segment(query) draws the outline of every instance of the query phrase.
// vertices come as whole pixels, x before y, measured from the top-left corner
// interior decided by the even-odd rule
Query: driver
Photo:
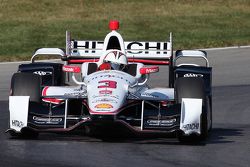
[[[106,67],[108,63],[110,65],[110,69],[115,70],[123,71],[128,63],[128,62],[127,58],[125,54],[119,50],[111,50],[104,56],[103,60],[103,64],[106,64]],[[103,65],[102,64],[99,66],[100,70],[102,70],[101,68]]]

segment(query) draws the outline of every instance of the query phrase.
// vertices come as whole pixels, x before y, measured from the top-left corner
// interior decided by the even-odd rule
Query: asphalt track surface
[[[250,166],[250,64],[250,48],[235,48],[237,49],[207,50],[211,66],[213,67],[213,129],[211,134],[207,141],[197,145],[189,144],[185,145],[181,144],[174,138],[156,138],[134,139],[132,138],[103,140],[96,138],[84,136],[51,134],[41,134],[38,139],[34,140],[12,139],[4,132],[8,127],[8,121],[9,117],[8,110],[8,96],[10,80],[12,74],[16,69],[18,64],[0,64],[0,111],[1,115],[0,120],[0,166],[9,167],[16,167],[14,166],[27,167],[51,166],[56,167],[76,167],[84,166],[88,167],[113,166],[125,167],[130,166],[158,167],[165,166],[197,166],[214,167],[220,166],[233,167]],[[166,68],[161,68],[160,74],[155,74],[150,78],[153,79],[152,85],[158,86],[163,85],[167,85],[165,80]]]

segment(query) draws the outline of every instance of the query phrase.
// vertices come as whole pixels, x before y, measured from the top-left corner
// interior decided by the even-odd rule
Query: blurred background
[[[90,40],[103,40],[105,36],[109,31],[108,26],[109,20],[116,19],[120,21],[120,29],[119,31],[125,40],[158,41],[165,41],[169,38],[169,33],[173,32],[174,50],[181,49],[187,49],[250,45],[250,0],[154,0],[142,0],[138,1],[134,0],[38,0],[0,0],[0,61],[5,61],[28,60],[31,56],[36,48],[47,47],[56,47],[65,48],[65,30],[70,31],[73,39]]]

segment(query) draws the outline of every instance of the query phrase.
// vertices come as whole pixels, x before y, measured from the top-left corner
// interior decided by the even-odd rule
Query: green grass
[[[28,60],[35,49],[41,47],[65,47],[65,30],[71,31],[73,39],[84,39],[103,40],[108,31],[108,24],[109,20],[116,19],[120,21],[120,32],[125,40],[137,40],[164,41],[168,38],[169,32],[173,32],[174,38],[174,49],[183,49],[217,47],[241,45],[250,45],[250,0],[158,0],[154,1],[150,0],[90,0],[0,0],[0,61]]]

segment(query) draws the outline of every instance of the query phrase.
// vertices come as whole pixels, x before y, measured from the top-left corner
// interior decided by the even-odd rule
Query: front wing
[[[52,104],[50,103],[46,105],[36,104],[29,102],[29,96],[10,96],[9,100],[10,112],[10,130],[21,133],[23,129],[28,129],[40,132],[68,132],[85,126],[92,127],[104,127],[111,124],[120,124],[120,127],[126,128],[136,133],[170,133],[179,131],[183,131],[185,135],[196,134],[200,134],[202,106],[202,99],[194,99],[190,98],[182,99],[182,104],[177,104],[173,101],[161,101],[133,100],[119,112],[115,115],[90,115],[86,110],[88,109],[86,105],[80,107],[85,110],[80,114],[69,113],[69,110],[72,110],[71,101],[67,100],[59,104]],[[80,103],[85,103],[83,98]]]

